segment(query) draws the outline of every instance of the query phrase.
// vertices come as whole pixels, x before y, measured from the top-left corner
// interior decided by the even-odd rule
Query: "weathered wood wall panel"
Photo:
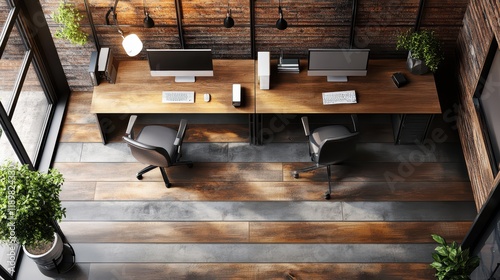
[[[281,1],[284,17],[288,23],[287,30],[276,30],[275,23],[279,17],[278,12],[279,0],[229,0],[229,6],[236,25],[230,29],[223,27],[223,21],[226,16],[228,5],[228,1],[218,1],[180,0],[182,32],[186,48],[212,48],[215,58],[252,58],[257,51],[271,51],[273,58],[277,57],[281,51],[287,56],[305,57],[309,48],[349,47],[351,40],[352,9],[354,0],[311,0],[299,1],[285,0]],[[414,26],[418,16],[419,0],[393,0],[389,1],[357,0],[357,15],[355,19],[353,45],[359,48],[371,48],[373,58],[384,57],[405,57],[405,52],[395,50],[396,33]],[[117,5],[118,23],[125,34],[136,33],[144,43],[144,48],[180,48],[181,44],[178,32],[175,1],[144,0],[120,0]],[[468,0],[450,1],[427,0],[422,15],[422,28],[434,29],[443,40],[445,49],[453,51]],[[56,44],[71,86],[75,90],[91,90],[87,70],[90,52],[95,49],[93,36],[90,36],[90,42],[84,47],[70,45],[56,38]],[[128,57],[121,46],[122,39],[114,26],[105,24],[105,16],[110,7],[114,4],[114,0],[87,0],[96,31],[96,36],[101,47],[110,47],[118,60],[139,59],[146,59],[145,51],[133,58]],[[52,13],[57,7],[59,0],[41,0],[47,20],[54,33],[58,26],[52,19]],[[72,3],[86,16],[82,22],[84,29],[90,32],[91,28],[83,0],[67,0]],[[155,22],[155,27],[149,29],[143,27],[144,4]],[[255,49],[252,49],[252,28],[254,28]],[[251,17],[254,12],[254,27],[251,26]]]
[[[481,209],[494,185],[494,180],[493,173],[488,160],[488,155],[482,130],[472,98],[479,80],[480,74],[492,40],[498,40],[499,28],[497,23],[500,18],[498,13],[499,7],[491,1],[471,1],[464,18],[464,25],[458,37],[457,44],[457,66],[460,91],[460,101],[459,116],[457,124],[472,186],[477,208]],[[497,34],[496,39],[494,34]]]

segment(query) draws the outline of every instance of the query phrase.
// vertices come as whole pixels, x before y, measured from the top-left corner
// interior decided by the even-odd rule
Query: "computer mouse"
[[[209,93],[205,93],[204,96],[204,100],[205,102],[209,102],[211,97]]]

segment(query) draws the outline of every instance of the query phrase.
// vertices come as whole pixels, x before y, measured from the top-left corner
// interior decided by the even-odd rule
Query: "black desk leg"
[[[102,142],[104,145],[107,144],[106,129],[107,124],[108,126],[108,119],[99,114],[95,114],[96,118],[97,125],[101,136]]]

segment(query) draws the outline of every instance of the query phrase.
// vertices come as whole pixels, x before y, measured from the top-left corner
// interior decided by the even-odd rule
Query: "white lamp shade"
[[[128,56],[135,56],[140,53],[143,47],[143,43],[142,42],[136,34],[128,34],[123,40],[122,45],[126,52]]]

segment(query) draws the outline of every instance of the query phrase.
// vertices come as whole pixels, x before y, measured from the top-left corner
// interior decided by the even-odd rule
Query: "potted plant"
[[[470,279],[470,275],[480,263],[480,260],[477,256],[469,257],[469,249],[462,250],[462,248],[455,241],[448,245],[444,238],[436,234],[432,234],[432,238],[439,244],[435,249],[435,252],[431,254],[434,260],[430,266],[436,270],[436,278],[440,280],[447,280]]]
[[[53,14],[53,18],[55,22],[61,24],[61,28],[55,32],[54,36],[57,38],[66,39],[73,44],[81,45],[85,45],[88,40],[88,34],[82,30],[80,26],[80,22],[83,18],[83,17],[73,4],[70,3],[60,2],[58,8]]]
[[[396,50],[403,49],[409,51],[407,62],[407,66],[410,71],[415,74],[424,74],[429,71],[434,72],[437,70],[440,63],[444,58],[441,49],[441,45],[434,33],[434,31],[423,30],[419,31],[413,31],[410,29],[402,33],[397,36]]]
[[[59,195],[64,178],[59,171],[52,169],[45,173],[36,170],[32,170],[26,165],[6,161],[0,168],[0,240],[10,246],[17,244],[22,245],[25,253],[36,262],[39,267],[48,270],[52,269],[62,261],[63,245],[61,238],[56,232],[55,223],[60,221],[65,214],[66,209],[61,206]]]

